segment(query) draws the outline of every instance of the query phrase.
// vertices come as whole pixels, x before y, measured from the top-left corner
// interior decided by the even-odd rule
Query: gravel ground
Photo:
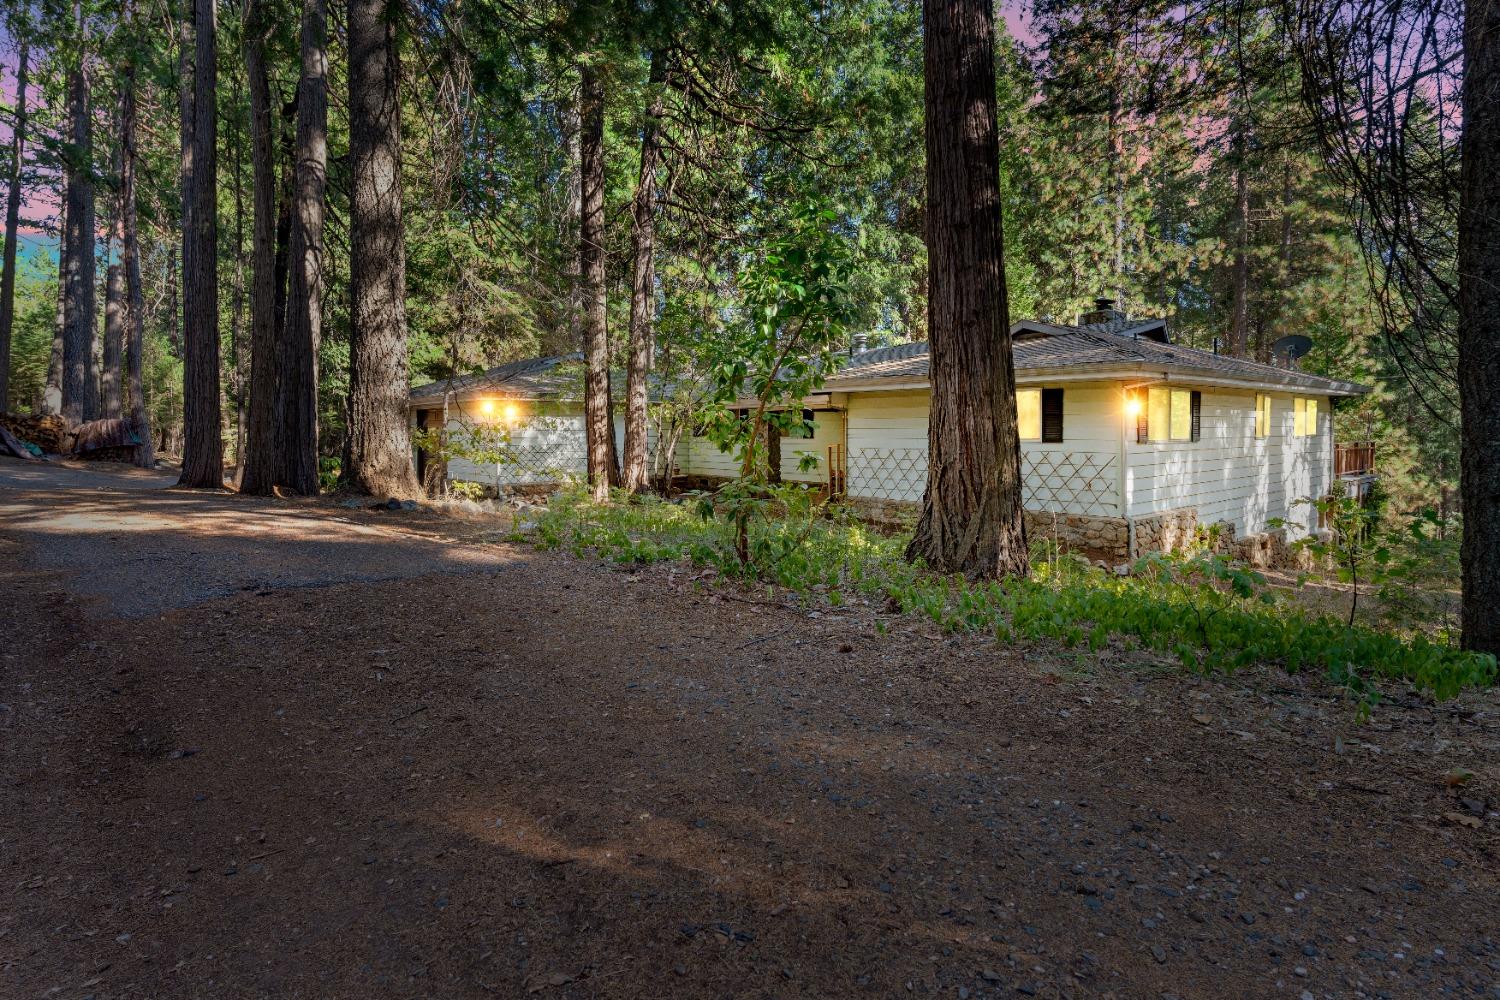
[[[1333,690],[1266,669],[1219,682],[1193,678],[1117,648],[1097,655],[932,635],[924,624],[861,607],[810,615],[773,594],[714,587],[678,566],[638,571],[484,542],[485,528],[437,518],[166,490],[150,476],[0,463],[0,581],[9,633],[0,657],[0,995],[20,997],[835,997],[1499,997],[1500,710],[1491,695],[1435,707],[1405,693],[1362,726]]]
[[[411,532],[432,526],[432,516],[370,515],[365,511],[242,497],[234,494],[170,489],[177,475],[80,464],[46,466],[0,458],[0,524],[33,542],[37,567],[69,572],[72,591],[95,599],[88,608],[95,617],[142,617],[239,593],[322,587],[337,583],[386,581],[436,574],[501,569],[515,560],[501,551],[449,545]]]

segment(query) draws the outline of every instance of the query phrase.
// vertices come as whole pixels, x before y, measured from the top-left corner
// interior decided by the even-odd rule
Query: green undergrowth
[[[844,605],[855,595],[930,619],[947,632],[992,634],[1000,642],[1049,639],[1071,648],[1099,651],[1114,639],[1168,656],[1195,673],[1229,672],[1256,663],[1276,663],[1291,672],[1318,669],[1369,706],[1378,700],[1378,682],[1405,681],[1439,699],[1452,697],[1464,688],[1489,686],[1497,681],[1496,659],[1416,637],[1410,638],[1342,622],[1276,597],[1259,574],[1210,552],[1150,557],[1138,561],[1129,576],[1119,576],[1040,544],[1033,549],[1033,573],[1026,579],[976,583],[930,572],[903,560],[907,535],[885,536],[827,509],[752,522],[752,563],[743,566],[736,557],[730,526],[695,512],[693,504],[634,497],[599,506],[577,491],[560,493],[534,522],[531,542],[630,565],[682,560],[717,570],[723,577],[784,587],[810,602]]]

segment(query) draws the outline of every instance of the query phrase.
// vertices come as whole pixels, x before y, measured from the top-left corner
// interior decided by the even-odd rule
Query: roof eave
[[[1212,370],[1179,365],[1163,366],[1123,363],[1103,363],[1092,365],[1067,365],[1016,369],[1017,385],[1043,381],[1096,381],[1125,378],[1173,381],[1173,375],[1196,384],[1229,387],[1314,392],[1332,396],[1348,397],[1362,395],[1371,391],[1368,387],[1310,376],[1325,381],[1325,385],[1310,385],[1298,381],[1253,379],[1230,376]],[[930,389],[930,379],[903,375],[885,377],[843,378],[830,382],[827,388],[833,391],[888,391]]]

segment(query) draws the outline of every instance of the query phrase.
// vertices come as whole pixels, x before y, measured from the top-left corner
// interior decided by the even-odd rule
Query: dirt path
[[[432,519],[164,490],[150,477],[0,464],[0,586],[9,632],[0,652],[0,997],[835,997],[1499,997],[1500,710],[1490,698],[1451,707],[1385,707],[1364,727],[1324,688],[1269,671],[1219,683],[1183,677],[1116,650],[1097,656],[926,635],[923,625],[860,608],[812,617],[763,594],[713,594],[681,568],[635,572],[513,547],[444,544]],[[1456,766],[1475,774],[1458,790],[1442,780]]]

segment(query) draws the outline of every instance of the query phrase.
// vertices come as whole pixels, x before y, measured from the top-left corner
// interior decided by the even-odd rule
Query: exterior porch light
[[[487,399],[482,401],[481,402],[480,407],[481,413],[487,416],[493,415],[495,407],[494,401]]]

